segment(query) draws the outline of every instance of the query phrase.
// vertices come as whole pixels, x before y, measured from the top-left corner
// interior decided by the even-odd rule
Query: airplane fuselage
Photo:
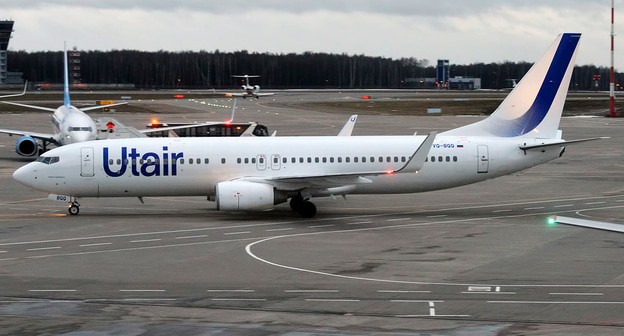
[[[506,139],[482,137],[438,136],[429,152],[426,163],[418,173],[379,174],[362,179],[354,177],[351,182],[345,175],[374,171],[391,171],[400,169],[424,140],[425,136],[358,136],[354,137],[317,137],[221,138],[202,139],[196,138],[152,139],[148,142],[138,139],[85,142],[55,149],[47,154],[59,158],[59,162],[54,164],[34,163],[26,168],[36,182],[33,187],[53,193],[79,197],[166,196],[214,196],[217,183],[241,178],[270,180],[274,177],[290,179],[289,184],[296,192],[297,176],[327,176],[327,185],[336,185],[331,176],[340,176],[342,189],[334,189],[323,185],[323,179],[312,185],[302,183],[301,187],[309,190],[311,196],[326,196],[334,194],[368,194],[411,193],[450,188],[513,173],[559,157],[561,147],[548,148],[543,151],[524,151],[518,148],[528,139],[516,138]]]
[[[94,140],[97,138],[97,129],[94,121],[86,114],[75,107],[70,105],[68,106],[62,105],[53,112],[52,117],[52,123],[55,135],[55,140],[61,145],[65,145],[73,143]]]

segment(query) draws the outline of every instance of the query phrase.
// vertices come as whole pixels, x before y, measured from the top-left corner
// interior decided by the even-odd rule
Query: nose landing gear
[[[76,215],[79,213],[79,209],[80,205],[75,197],[71,197],[68,206],[68,211],[70,215]]]

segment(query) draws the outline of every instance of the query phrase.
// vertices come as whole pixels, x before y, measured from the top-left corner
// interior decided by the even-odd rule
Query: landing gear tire
[[[300,210],[304,201],[302,197],[299,195],[297,196],[292,197],[289,203],[290,206],[293,211],[300,212]]]
[[[68,207],[68,211],[70,215],[77,215],[79,212],[79,205],[77,204],[72,204]]]
[[[310,218],[314,217],[317,211],[316,207],[312,202],[308,201],[303,201],[300,206],[300,207],[298,211],[304,219],[305,218]]]

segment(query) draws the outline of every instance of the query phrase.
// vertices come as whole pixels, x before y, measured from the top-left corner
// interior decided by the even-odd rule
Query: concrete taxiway
[[[624,222],[624,146],[622,140],[623,119],[563,118],[561,126],[567,139],[611,135],[611,139],[570,146],[562,158],[522,173],[456,189],[418,194],[315,199],[319,211],[315,219],[302,219],[285,205],[266,213],[234,214],[218,212],[203,198],[146,198],[143,205],[136,199],[82,199],[80,216],[67,216],[66,205],[47,200],[46,194],[21,186],[10,178],[13,170],[29,161],[14,154],[12,137],[0,136],[0,329],[10,334],[88,332],[150,334],[158,333],[193,334],[213,332],[252,335],[281,334],[306,335],[405,334],[418,331],[433,334],[587,334],[618,335],[624,332],[624,235],[563,225],[548,226],[546,218],[553,214],[615,222]],[[349,113],[323,113],[292,108],[295,101],[321,99],[318,93],[292,93],[259,100],[239,100],[238,119],[262,122],[281,135],[336,135]],[[475,121],[481,117],[361,115],[354,134],[411,134],[452,128]],[[206,121],[229,115],[227,103],[213,98],[202,101],[176,100],[160,101],[165,110],[157,116],[163,120]],[[0,123],[7,128],[49,131],[49,116],[42,113],[0,114]],[[149,119],[148,114],[97,114],[113,117],[141,128]],[[334,93],[336,100],[349,93]]]

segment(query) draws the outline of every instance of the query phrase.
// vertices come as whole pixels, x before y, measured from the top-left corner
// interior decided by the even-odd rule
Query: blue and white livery
[[[63,105],[55,109],[41,106],[31,105],[4,101],[3,103],[8,104],[53,112],[52,119],[53,134],[42,133],[7,129],[0,129],[0,133],[4,133],[12,135],[20,135],[20,137],[16,142],[15,150],[18,155],[25,156],[35,156],[47,150],[48,143],[59,146],[96,139],[97,135],[96,125],[93,119],[83,112],[86,111],[125,104],[125,102],[112,104],[95,106],[79,109],[71,105],[69,90],[67,51],[65,47],[64,54],[64,76]]]
[[[286,202],[304,217],[314,217],[317,208],[310,200],[316,197],[336,195],[413,193],[456,187],[514,173],[555,159],[562,155],[567,144],[588,140],[563,141],[558,127],[573,67],[580,34],[564,34],[559,36],[543,58],[533,67],[493,114],[482,121],[438,134],[433,132],[426,136],[345,136],[229,138],[161,138],[106,140],[68,145],[48,152],[38,160],[19,169],[13,175],[16,180],[33,188],[59,195],[69,201],[71,214],[79,213],[77,198],[86,197],[204,196],[215,201],[217,210],[232,211],[260,211],[272,209],[275,205]]]

